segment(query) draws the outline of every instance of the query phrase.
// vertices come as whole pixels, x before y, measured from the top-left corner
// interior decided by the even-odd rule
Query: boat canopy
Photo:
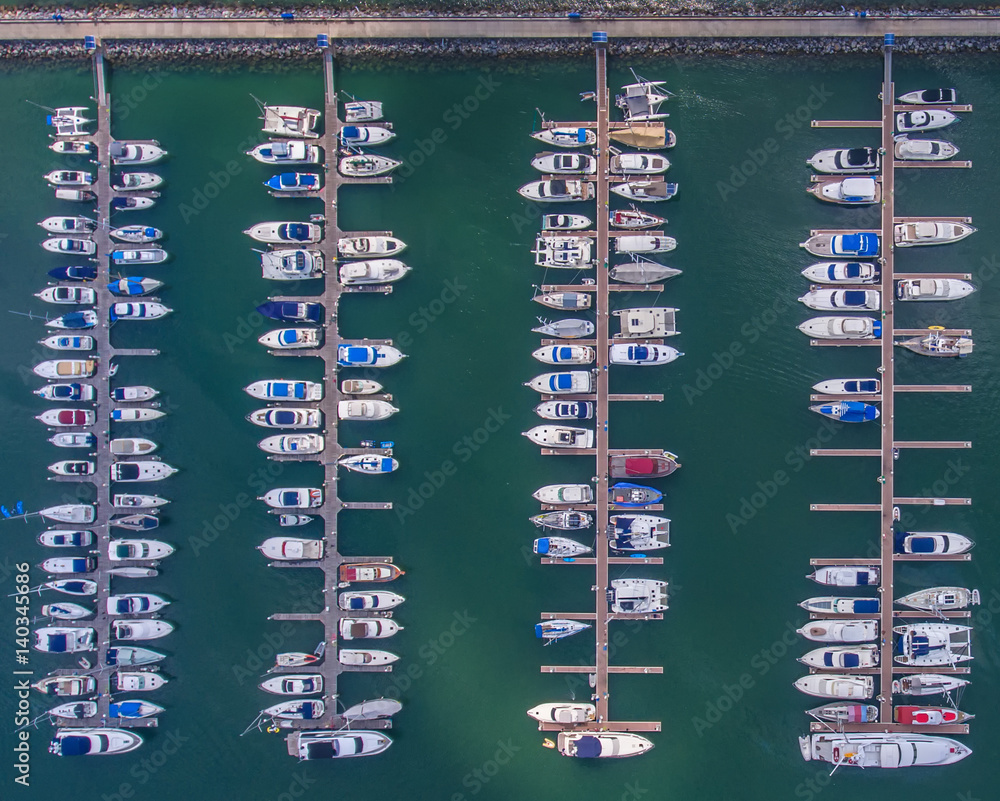
[[[77,735],[70,735],[61,738],[59,742],[60,746],[60,751],[62,756],[74,756],[85,755],[91,753],[92,745],[90,737]],[[96,735],[102,737],[104,735]]]
[[[310,229],[307,224],[299,223],[286,223],[279,226],[278,231],[278,236],[283,239],[299,241],[307,241],[310,237]]]
[[[590,736],[581,736],[576,741],[576,747],[574,755],[580,758],[596,758],[601,756],[602,749],[600,740],[596,737]]]
[[[867,614],[879,612],[879,603],[878,599],[856,599],[854,602],[853,614]]]
[[[68,643],[68,637],[64,634],[60,634],[56,635],[51,635],[47,638],[48,650],[53,653],[64,653],[67,651]]]
[[[295,422],[296,416],[293,411],[279,409],[274,411],[273,418],[274,422],[279,425],[289,425]]]
[[[647,475],[657,472],[657,463],[652,459],[644,457],[629,458],[626,462],[626,475]]]
[[[839,236],[843,252],[847,252],[854,253],[860,256],[873,256],[878,254],[879,250],[879,239],[877,234],[869,233],[854,233]]]
[[[833,652],[826,651],[823,658],[824,666],[829,667],[857,668],[861,666],[859,654],[854,653],[847,653],[843,654],[839,664],[835,660]]]
[[[116,465],[117,471],[118,479],[123,481],[136,480],[140,477],[140,469],[138,465],[134,463],[119,463]]]

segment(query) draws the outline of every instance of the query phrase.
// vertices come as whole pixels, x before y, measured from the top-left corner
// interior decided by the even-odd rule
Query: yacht
[[[892,769],[918,766],[935,766],[951,764],[962,760],[972,753],[971,749],[954,739],[915,734],[859,733],[844,734],[833,732],[826,732],[799,737],[800,750],[805,761],[821,761],[839,766]]]

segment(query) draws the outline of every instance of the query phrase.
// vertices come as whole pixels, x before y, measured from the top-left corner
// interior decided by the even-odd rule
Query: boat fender
[[[542,743],[543,747],[550,749],[554,749],[556,746],[555,742],[548,738],[545,738]]]

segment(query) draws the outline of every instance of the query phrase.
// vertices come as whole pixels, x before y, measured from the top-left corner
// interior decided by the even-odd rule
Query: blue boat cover
[[[843,659],[843,667],[848,668],[856,668],[860,666],[860,658],[858,654],[850,653],[845,653]]]
[[[343,138],[358,138],[361,134],[359,127],[355,126],[344,126],[341,132]]]
[[[880,319],[875,319],[873,326],[873,334],[875,339],[881,338],[882,328],[882,323]]]
[[[550,376],[550,388],[554,390],[567,390],[572,388],[572,376],[568,373],[558,373]]]
[[[857,586],[866,586],[869,584],[870,574],[866,571],[858,571],[856,575],[856,580]]]
[[[75,558],[70,561],[72,572],[87,572],[88,566],[88,560],[85,558]]]
[[[293,187],[298,185],[298,174],[293,172],[288,173],[281,173],[278,177],[278,185],[281,187]]]
[[[274,397],[289,397],[288,384],[286,383],[276,383],[271,385],[271,395]]]
[[[577,132],[577,141],[580,143],[585,144],[587,140],[587,129],[583,128],[579,128]]]
[[[550,538],[540,538],[536,540],[536,551],[539,555],[543,555],[549,553],[550,549]]]
[[[857,599],[854,603],[853,613],[857,614],[876,613],[879,611],[879,603],[878,599]]]
[[[316,176],[311,174],[300,174],[300,184],[303,186],[316,186],[318,182]]]
[[[356,597],[352,597],[349,601],[349,608],[353,610],[357,610],[364,609],[364,600]]]
[[[274,410],[272,418],[275,423],[282,425],[288,425],[293,423],[295,419],[295,413],[287,410]]]
[[[309,238],[309,228],[306,224],[298,223],[294,223],[283,226],[286,237],[297,241],[302,241]]]
[[[626,517],[618,516],[615,520],[616,531],[623,533],[627,533],[631,531],[631,527],[635,520],[635,517]]]
[[[377,354],[376,352],[374,361],[369,354],[369,349],[365,347],[353,346],[349,346],[345,348],[341,348],[341,354],[347,354],[342,356],[340,360],[342,363],[359,364],[370,364],[377,360]]]
[[[127,701],[123,702],[109,704],[109,717],[114,718],[136,718],[140,716],[142,707],[142,703],[138,701]]]
[[[392,471],[392,459],[388,457],[382,457],[379,462],[379,471],[386,473]]]
[[[287,329],[284,333],[282,339],[285,344],[292,344],[296,343],[300,341],[299,332],[295,329]]]
[[[866,301],[866,292],[863,290],[846,290],[844,293],[845,306],[863,306]]]
[[[582,758],[596,758],[600,756],[601,752],[601,744],[598,738],[591,736],[581,736],[576,743],[576,747],[575,756]]]
[[[311,701],[304,702],[302,707],[303,719],[309,720],[314,718],[315,704]]]
[[[61,587],[63,591],[69,594],[83,594],[87,586],[85,582],[81,581],[67,581],[62,583]]]
[[[60,634],[58,635],[50,635],[48,641],[49,651],[53,653],[65,653],[67,650],[68,640],[67,635]]]
[[[845,265],[845,273],[848,278],[858,278],[861,274],[861,264],[856,262],[851,262]],[[831,270],[831,278],[832,274],[832,267]]]
[[[85,755],[91,752],[91,742],[89,737],[76,735],[63,736],[60,740],[60,753],[64,756],[70,756]]]
[[[915,635],[911,638],[910,649],[913,656],[927,656],[931,651],[928,638],[923,635]]]
[[[535,634],[536,638],[542,638],[544,637],[542,624],[535,624]]]
[[[630,346],[629,351],[629,359],[633,361],[639,361],[649,359],[649,348],[646,346]]]
[[[559,362],[566,361],[572,358],[572,349],[568,346],[564,346],[556,348],[554,361]]]
[[[130,612],[131,608],[130,602],[126,599],[118,599],[116,606],[116,612],[119,614],[126,614]]]
[[[910,550],[914,553],[934,553],[934,542],[933,538],[925,537],[914,537],[910,539]]]
[[[142,229],[144,236],[149,237],[149,238],[154,237],[157,233],[157,229],[150,227],[146,227]]]
[[[280,502],[283,506],[287,506],[298,503],[298,493],[293,491],[288,491],[280,493]]]

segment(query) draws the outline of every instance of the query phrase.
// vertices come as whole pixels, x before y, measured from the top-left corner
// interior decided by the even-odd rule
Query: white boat
[[[93,425],[96,419],[95,412],[91,410],[67,409],[54,409],[48,410],[39,415],[35,418],[47,426],[56,427],[87,427]]]
[[[590,371],[564,371],[540,374],[524,385],[531,388],[544,395],[589,394],[594,390],[594,377]]]
[[[856,620],[833,620],[821,619],[811,621],[797,630],[798,634],[813,642],[846,643],[861,643],[875,640],[878,635],[878,619]]]
[[[938,89],[917,90],[903,94],[897,97],[897,102],[901,104],[912,105],[951,105],[956,103],[957,93],[954,88],[936,88]]]
[[[654,747],[653,743],[647,738],[631,733],[606,731],[582,733],[560,731],[557,738],[557,747],[560,755],[578,758],[624,758],[637,756],[646,753]]]
[[[45,582],[40,586],[44,589],[50,589],[65,594],[77,597],[83,597],[97,595],[97,583],[89,579],[78,579],[58,579]]]
[[[48,749],[49,753],[58,756],[105,755],[124,754],[139,748],[143,743],[143,737],[127,729],[107,727],[99,728],[79,728],[57,729]]]
[[[894,148],[895,157],[900,160],[909,161],[941,161],[953,158],[960,150],[953,143],[943,140],[913,139],[903,136],[896,138]]]
[[[97,561],[94,557],[56,557],[47,559],[39,564],[39,568],[47,573],[56,575],[67,574],[76,574],[89,573],[96,569]]]
[[[108,542],[108,556],[110,561],[142,561],[159,560],[167,557],[174,553],[174,547],[162,541],[146,539],[113,539]]]
[[[549,345],[535,350],[532,354],[533,358],[543,363],[555,365],[580,365],[593,363],[596,355],[595,349],[589,346],[571,345]]]
[[[896,113],[896,130],[903,133],[924,131],[944,128],[958,121],[958,117],[950,111],[939,109],[928,109],[915,111],[902,112]]]
[[[824,566],[817,569],[806,577],[822,585],[843,587],[878,586],[879,582],[879,568],[874,566]]]
[[[894,343],[918,354],[933,357],[955,357],[962,358],[973,352],[974,342],[970,337],[942,334],[940,326],[931,326],[927,335],[914,337]]]
[[[348,611],[371,610],[379,611],[395,608],[405,601],[404,597],[395,593],[386,591],[348,591],[338,594],[338,605],[340,609]]]
[[[675,360],[684,354],[675,348],[668,346],[660,345],[613,344],[609,349],[609,364],[643,366],[667,364]]]
[[[379,155],[367,154],[359,154],[341,158],[338,164],[338,171],[343,175],[349,177],[372,177],[386,174],[391,172],[403,164],[400,161]]]
[[[542,216],[542,231],[569,231],[584,230],[592,226],[592,220],[588,217],[584,215],[572,214],[547,214]]]
[[[283,105],[263,105],[263,132],[271,135],[314,139],[319,137],[319,133],[315,130],[319,122],[320,114],[318,110],[303,107]]]
[[[398,281],[409,272],[411,268],[400,260],[383,258],[363,261],[351,261],[343,263],[339,266],[338,277],[342,284],[347,285],[383,284]]]
[[[163,184],[163,178],[156,174],[148,172],[125,172],[116,178],[112,178],[111,183],[111,189],[116,192],[148,191],[157,188]]]
[[[110,255],[112,263],[119,266],[129,265],[150,264],[156,264],[165,262],[168,257],[168,253],[162,248],[151,248],[124,250],[114,250]]]
[[[665,81],[649,81],[639,80],[639,82],[623,86],[624,95],[616,95],[615,105],[623,112],[626,122],[631,123],[663,119],[670,114],[658,112],[660,105],[669,99],[669,94],[660,94]]]
[[[137,244],[147,244],[160,240],[164,235],[163,231],[157,228],[143,225],[131,225],[114,229],[109,232],[110,236],[121,241]]]
[[[96,253],[97,245],[93,240],[87,239],[63,237],[50,238],[41,243],[42,248],[50,252],[60,254],[83,255],[92,255]]]
[[[537,639],[547,640],[547,644],[566,638],[591,628],[591,624],[569,619],[547,619],[535,625],[535,635]]]
[[[82,171],[54,170],[45,175],[44,178],[50,185],[62,187],[90,187],[94,182],[94,174]]]
[[[576,148],[595,145],[597,141],[597,135],[595,131],[586,128],[566,127],[554,127],[535,132],[530,135],[535,139],[553,146],[568,148]]]
[[[114,674],[114,689],[120,692],[139,692],[154,691],[166,684],[169,680],[158,673],[146,670],[139,671],[119,671]]]
[[[96,201],[96,195],[93,191],[67,188],[56,188],[54,194],[56,199],[72,202],[85,203],[90,203]]]
[[[94,541],[94,532],[89,530],[50,529],[38,535],[37,542],[46,547],[89,547]]]
[[[930,588],[912,593],[897,599],[896,603],[910,608],[933,613],[940,611],[950,611],[961,610],[980,603],[980,595],[978,590],[970,590],[966,588],[942,586]]]
[[[625,339],[644,339],[671,336],[681,333],[676,329],[676,308],[666,307],[639,307],[612,311],[613,316],[619,317],[621,331],[616,338]]]
[[[576,339],[590,337],[595,332],[595,325],[591,321],[569,318],[553,321],[549,321],[538,318],[540,326],[532,329],[532,332],[557,338],[568,339]]]
[[[872,205],[880,202],[882,196],[881,185],[877,179],[872,177],[851,177],[841,178],[834,176],[821,177],[813,176],[813,182],[807,187],[807,191],[819,200],[841,205],[854,206]]]
[[[110,310],[110,318],[112,322],[120,320],[152,320],[161,318],[174,311],[161,303],[145,301],[146,302],[120,302],[112,304]]]
[[[371,639],[380,639],[392,637],[403,628],[391,619],[383,618],[355,618],[345,617],[340,619],[338,626],[339,637],[344,640]]]
[[[666,266],[648,259],[637,259],[631,262],[626,262],[613,266],[609,272],[609,277],[614,280],[623,283],[638,285],[648,285],[680,275],[682,271],[678,269]]]
[[[893,658],[896,663],[915,667],[952,666],[971,660],[971,627],[947,623],[917,623],[893,627],[893,632],[899,636],[898,652]]]
[[[84,675],[74,675],[58,675],[48,676],[36,682],[32,683],[32,687],[45,695],[57,697],[73,697],[92,694],[96,689],[97,684],[94,676]]]
[[[894,226],[894,241],[897,247],[906,247],[945,244],[956,242],[974,233],[977,229],[967,223],[947,221],[920,221],[922,222],[899,223]]]
[[[639,175],[650,175],[666,173],[670,166],[670,162],[666,157],[656,154],[628,152],[612,156],[610,160],[610,172],[616,174]]]
[[[395,133],[383,125],[345,125],[340,129],[339,138],[340,145],[345,148],[374,147],[382,145],[395,138]]]
[[[562,202],[575,202],[589,200],[595,196],[594,183],[571,179],[552,179],[530,182],[520,187],[518,193],[523,197],[530,200],[549,203]]]
[[[799,738],[800,750],[805,760],[826,762],[839,766],[894,769],[911,767],[948,765],[960,761],[972,753],[971,749],[954,739],[914,734],[855,733],[846,734],[831,732],[803,736]]]
[[[903,676],[892,683],[892,693],[897,694],[903,694],[917,697],[949,693],[960,689],[970,684],[969,680],[953,676],[936,673],[930,674],[912,674]]]
[[[114,388],[109,392],[112,400],[118,402],[139,402],[151,400],[159,395],[159,391],[150,386],[142,385],[133,385]]]
[[[82,330],[96,327],[98,321],[96,313],[92,310],[85,310],[83,311],[73,311],[46,322],[46,328],[61,330]]]
[[[339,420],[362,421],[376,421],[386,419],[400,410],[385,400],[345,400],[338,402],[338,416]]]
[[[308,349],[321,347],[323,334],[321,329],[306,327],[290,327],[270,331],[259,337],[258,342],[266,347],[277,350]]]
[[[138,296],[148,294],[164,286],[164,282],[152,278],[137,276],[116,279],[109,284],[108,288],[113,294],[121,296]]]
[[[372,256],[383,256],[399,254],[408,247],[404,241],[395,237],[383,235],[352,237],[338,239],[337,244],[338,254],[343,258],[349,258],[366,259]]]
[[[33,646],[35,650],[47,653],[76,653],[96,650],[97,646],[95,629],[87,627],[60,627],[52,626],[39,628],[34,631]]]
[[[366,395],[380,393],[383,389],[383,385],[376,381],[365,379],[344,379],[340,385],[341,394],[356,395]]]
[[[316,164],[320,162],[322,153],[321,149],[317,146],[301,140],[291,140],[287,141],[274,141],[261,144],[245,153],[261,163],[268,164],[284,164],[293,165]]]
[[[96,146],[94,143],[85,141],[64,139],[53,142],[49,145],[49,149],[56,153],[76,155],[87,155],[96,153]]]
[[[563,269],[588,269],[593,267],[592,240],[588,237],[584,237],[560,235],[545,235],[537,238],[535,247],[532,251],[535,255],[535,264],[539,266]]]
[[[295,731],[287,737],[288,752],[300,760],[322,760],[370,756],[382,753],[392,745],[392,740],[380,731],[352,730],[344,733],[317,731]]]
[[[854,232],[843,234],[822,233],[813,235],[804,242],[799,245],[813,255],[830,258],[851,257],[859,257],[863,258],[879,256],[880,251],[880,238],[877,233],[865,232]]]
[[[55,718],[74,720],[82,720],[93,717],[97,714],[97,703],[92,701],[85,701],[81,702],[71,702],[58,705],[48,710],[47,714]]]
[[[63,432],[55,434],[47,440],[56,447],[65,448],[88,448],[93,449],[96,445],[96,437],[93,433],[85,432]]]
[[[113,422],[146,422],[164,417],[166,413],[158,409],[150,408],[140,408],[133,407],[129,408],[112,408],[110,418]]]
[[[62,460],[48,465],[48,470],[56,475],[69,476],[86,476],[94,474],[96,467],[94,461],[76,460]]]
[[[173,467],[163,462],[157,461],[133,461],[129,462],[114,462],[111,467],[111,480],[117,482],[146,482],[159,481],[169,477],[178,471]]]
[[[322,253],[316,250],[298,249],[283,249],[260,254],[263,278],[273,280],[295,280],[317,278],[323,274],[324,261]]]
[[[112,198],[111,207],[112,211],[129,211],[146,210],[152,208],[156,202],[154,198],[142,196],[120,196]]]
[[[802,275],[809,280],[823,284],[874,284],[880,280],[880,272],[878,266],[872,262],[860,262],[830,261],[813,264],[801,271]]]
[[[314,673],[305,673],[301,674],[285,674],[267,679],[258,686],[266,692],[279,695],[306,695],[322,693],[324,685],[323,675]]]
[[[845,289],[813,289],[797,299],[810,309],[827,311],[878,311],[881,307],[881,296],[879,290]]]
[[[119,438],[110,440],[110,450],[113,456],[129,456],[144,455],[153,453],[158,447],[157,443],[151,440],[144,438]],[[159,462],[151,462],[145,464],[159,464]]]
[[[339,663],[343,665],[377,667],[388,665],[398,660],[399,656],[393,653],[382,650],[368,649],[339,649],[337,655]]]
[[[383,105],[381,101],[363,101],[352,100],[344,102],[345,122],[367,122],[380,120],[383,115]]]
[[[273,428],[304,429],[315,429],[321,427],[322,419],[320,411],[312,408],[284,407],[259,409],[246,416],[248,420],[258,426]]]
[[[873,695],[874,680],[872,676],[859,676],[828,674],[811,674],[800,678],[794,682],[794,686],[801,692],[811,696],[823,698],[852,699],[870,699]]]
[[[273,705],[261,711],[261,715],[280,720],[315,720],[322,717],[326,708],[324,701],[320,699],[311,700],[303,699],[297,699]]]
[[[581,703],[555,702],[557,703],[542,703],[526,711],[528,716],[540,722],[553,723],[572,726],[596,720],[596,708],[593,704]]]
[[[628,578],[611,580],[608,596],[609,611],[616,614],[632,614],[637,615],[658,613],[667,610],[668,606],[667,592],[668,582],[649,579]]]
[[[318,560],[323,558],[325,551],[325,542],[321,539],[315,539],[284,537],[273,537],[264,541],[258,548],[267,558],[279,561],[295,561]]]
[[[585,512],[580,512],[570,509],[564,510],[544,512],[529,518],[536,527],[563,530],[581,530],[591,527],[593,523],[593,516]]]
[[[562,421],[569,420],[576,421],[593,419],[597,405],[593,402],[584,401],[552,400],[537,405],[534,409],[535,413],[542,418],[548,420]]]
[[[677,244],[676,238],[631,234],[614,237],[615,252],[619,254],[653,254],[669,252],[676,248]]]
[[[908,532],[896,531],[894,544],[896,553],[924,555],[948,555],[966,553],[974,546],[974,541],[962,535],[950,532]]]
[[[343,711],[341,715],[346,721],[373,720],[390,718],[397,713],[402,710],[402,704],[394,699],[382,697],[363,701]]]
[[[592,175],[596,173],[597,167],[597,160],[594,156],[578,153],[556,153],[546,152],[538,155],[531,162],[532,167],[545,174],[563,174]]]
[[[81,523],[92,523],[96,518],[96,508],[89,504],[63,504],[42,509],[37,513],[44,518],[60,522],[76,524]]]
[[[319,242],[323,235],[322,227],[314,223],[305,223],[285,221],[273,221],[269,222],[263,222],[244,230],[245,234],[257,241],[269,244],[296,243],[301,244],[305,243],[309,244]]]
[[[117,166],[126,165],[151,164],[162,160],[168,153],[159,144],[121,141],[112,141],[109,146],[109,153],[113,164]]]
[[[51,383],[33,392],[37,396],[50,401],[90,401],[94,399],[96,391],[93,385],[81,383]],[[49,339],[66,339],[63,337],[55,337]]]
[[[112,496],[112,505],[116,508],[156,508],[167,504],[169,501],[159,496],[142,494],[116,494]]]
[[[258,500],[263,500],[267,506],[277,509],[300,509],[315,508],[322,505],[324,494],[321,488],[295,487],[284,487],[270,490],[263,495],[258,497]]]
[[[658,202],[668,200],[674,197],[679,190],[678,184],[669,182],[649,180],[633,180],[622,183],[612,185],[609,191],[629,200],[643,202]]]
[[[174,624],[163,620],[145,619],[131,619],[127,620],[114,620],[111,624],[113,638],[128,641],[141,641],[158,639],[168,635],[175,629]]]
[[[46,232],[56,234],[67,234],[87,236],[97,229],[97,223],[93,219],[81,216],[56,216],[47,218],[38,223]]]
[[[540,503],[552,505],[564,505],[587,504],[592,502],[594,497],[593,488],[588,484],[554,484],[541,487],[531,495]]]
[[[565,559],[585,555],[592,552],[592,548],[569,538],[554,536],[552,537],[544,537],[535,539],[533,543],[533,552],[541,556]]]
[[[315,382],[280,379],[256,381],[243,389],[253,397],[266,400],[301,401],[317,401],[323,398],[323,384]]]
[[[95,613],[94,609],[70,602],[57,602],[59,603],[45,604],[40,608],[40,613],[43,617],[47,617],[57,620],[80,620],[93,616]]]
[[[265,452],[275,454],[314,454],[321,453],[325,446],[325,438],[319,434],[301,434],[297,435],[277,435],[265,438],[258,443],[258,447]]]
[[[857,148],[829,149],[820,151],[808,160],[807,164],[818,172],[829,174],[873,174],[878,172],[880,164],[880,157],[876,147],[861,147]]]
[[[106,609],[108,614],[113,616],[139,614],[153,614],[171,603],[158,594],[146,593],[111,595],[106,600]]]
[[[340,459],[338,464],[353,472],[371,475],[379,475],[395,471],[399,467],[399,463],[395,458],[374,454],[358,454]]]
[[[526,431],[522,434],[536,444],[545,447],[550,447],[560,449],[587,449],[593,447],[594,435],[593,430],[567,426],[547,425],[540,425]]]
[[[609,223],[612,227],[630,230],[643,230],[668,223],[666,219],[650,213],[633,206],[631,209],[610,211]]]
[[[976,288],[969,282],[957,279],[903,279],[898,281],[896,287],[896,296],[899,301],[940,301],[961,299],[973,293]]]
[[[817,393],[833,395],[849,395],[854,394],[875,395],[881,392],[881,381],[876,378],[848,378],[846,379],[832,379],[817,383],[812,388]]]
[[[341,367],[373,367],[380,368],[392,366],[405,358],[404,354],[396,348],[390,345],[369,346],[347,345],[339,345],[337,355],[337,364]]]
[[[811,338],[824,339],[879,339],[881,335],[881,320],[867,317],[822,316],[809,319],[798,326],[799,330]]]
[[[40,344],[52,350],[65,351],[90,351],[94,349],[96,342],[93,336],[85,335],[71,336],[61,335],[53,335],[38,341]],[[92,398],[80,398],[80,400]]]

